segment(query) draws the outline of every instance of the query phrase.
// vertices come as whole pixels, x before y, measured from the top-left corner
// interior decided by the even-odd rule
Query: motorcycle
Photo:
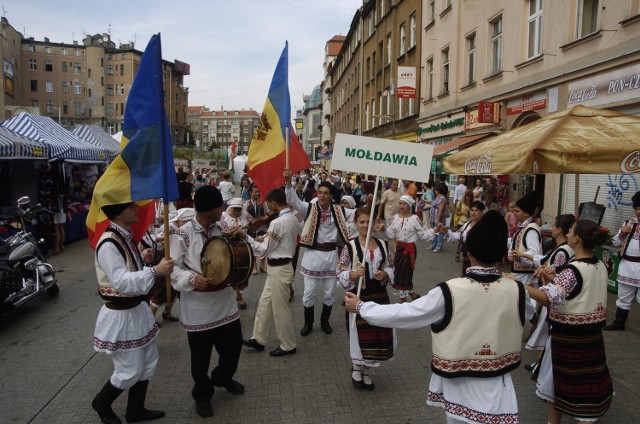
[[[30,197],[24,196],[18,199],[18,214],[21,227],[19,232],[4,240],[0,240],[0,320],[7,313],[33,299],[45,291],[51,298],[59,295],[59,288],[57,284],[56,272],[63,272],[64,269],[55,270],[42,253],[38,245],[44,243],[44,239],[36,240],[35,236],[26,230],[26,222],[37,223],[37,217],[43,214],[53,214],[38,203],[33,209],[29,207]]]

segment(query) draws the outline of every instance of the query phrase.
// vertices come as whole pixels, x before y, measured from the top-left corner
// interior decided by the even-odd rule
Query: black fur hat
[[[506,222],[502,215],[498,212],[494,210],[488,210],[483,216],[469,231],[466,240],[466,245],[470,255],[477,259],[481,263],[487,265],[491,265],[496,263],[503,257],[507,247],[508,230]]]

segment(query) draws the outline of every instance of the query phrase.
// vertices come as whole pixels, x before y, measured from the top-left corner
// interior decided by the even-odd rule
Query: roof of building
[[[346,38],[345,36],[337,36],[339,35],[332,37],[327,43],[327,55],[330,56],[337,56],[339,53],[344,42]]]

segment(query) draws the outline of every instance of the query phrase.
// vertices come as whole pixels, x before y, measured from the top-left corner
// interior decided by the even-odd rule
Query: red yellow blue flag
[[[291,113],[290,96],[288,84],[288,43],[285,43],[284,49],[277,64],[263,111],[261,115],[259,127],[251,142],[248,153],[247,172],[260,189],[264,197],[270,189],[282,186],[284,182],[283,171],[286,164],[285,149],[287,128],[290,134],[289,143],[289,167],[293,173],[310,167],[310,163],[292,128],[290,119]]]
[[[160,33],[152,37],[144,52],[126,104],[120,153],[97,182],[94,190],[90,209],[86,222],[90,245],[95,248],[97,242],[109,224],[109,220],[101,210],[101,206],[135,201],[139,207],[138,216],[138,223],[131,227],[138,242],[155,217],[155,202],[151,199],[162,198],[165,204],[178,198],[177,180],[174,166],[170,133],[164,106],[162,58]]]

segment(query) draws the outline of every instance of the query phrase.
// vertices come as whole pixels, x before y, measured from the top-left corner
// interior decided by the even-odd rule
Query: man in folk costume
[[[300,245],[306,248],[301,264],[301,272],[304,277],[304,287],[303,301],[305,322],[300,334],[304,336],[308,335],[312,330],[314,319],[314,312],[315,296],[319,286],[323,286],[323,307],[321,317],[321,327],[326,334],[332,334],[332,329],[329,320],[334,300],[334,290],[336,286],[336,268],[338,261],[338,248],[343,246],[349,239],[349,223],[353,222],[355,210],[345,209],[339,205],[332,204],[333,192],[334,187],[327,182],[321,182],[317,189],[317,200],[316,204],[300,201],[291,185],[291,175],[289,170],[284,170],[286,189],[287,203],[301,214],[306,216],[301,235]]]
[[[297,344],[292,315],[289,305],[290,288],[294,278],[293,258],[296,252],[297,242],[301,229],[300,223],[286,203],[286,195],[282,189],[276,188],[267,193],[266,200],[270,210],[277,212],[277,217],[271,222],[265,235],[248,239],[255,253],[267,261],[267,277],[263,291],[258,304],[251,339],[243,341],[244,345],[262,352],[268,340],[268,335],[271,325],[274,324],[276,334],[280,342],[279,347],[271,351],[269,355],[277,357],[297,353]]]
[[[486,423],[503,422],[519,422],[516,394],[510,372],[519,366],[524,321],[533,315],[535,304],[526,294],[523,284],[503,276],[495,265],[504,255],[507,238],[507,226],[501,214],[495,211],[488,211],[469,233],[466,241],[471,263],[464,277],[454,278],[438,285],[427,294],[410,303],[383,305],[362,301],[352,293],[345,293],[346,308],[350,312],[357,312],[372,325],[395,328],[414,329],[431,325],[433,354],[431,366],[433,372],[429,386],[427,405],[444,408],[448,422]]]
[[[111,407],[112,403],[125,389],[129,389],[126,416],[127,422],[134,422],[157,419],[166,415],[163,411],[148,410],[144,406],[149,381],[154,375],[158,360],[158,352],[156,341],[159,329],[147,302],[147,294],[153,286],[156,277],[170,275],[173,269],[174,260],[164,258],[154,267],[145,267],[138,248],[132,238],[131,225],[138,221],[138,207],[132,202],[102,206],[102,210],[111,222],[109,226],[99,240],[96,249],[95,264],[100,295],[106,302],[102,307],[97,319],[94,335],[94,349],[99,352],[108,353],[114,364],[114,372],[102,389],[92,401],[92,406],[104,424],[118,424],[122,422]]]
[[[172,274],[172,286],[181,293],[180,323],[187,332],[191,358],[191,372],[194,382],[192,393],[196,406],[196,412],[202,417],[209,417],[214,414],[210,403],[214,393],[214,386],[224,387],[233,394],[244,394],[244,386],[232,378],[236,372],[242,347],[242,333],[235,290],[227,285],[213,285],[211,281],[203,275],[201,267],[201,254],[204,245],[211,237],[223,234],[216,225],[222,214],[223,202],[220,190],[211,186],[203,186],[197,190],[194,196],[195,217],[170,236],[170,251],[175,260],[175,267]],[[209,375],[209,366],[214,345],[219,355],[218,364]]]
[[[625,326],[632,303],[635,297],[636,301],[640,303],[640,227],[639,223],[640,217],[640,191],[637,191],[632,198],[632,204],[635,214],[635,218],[626,221],[614,237],[613,240],[613,245],[620,248],[621,257],[619,265],[617,277],[618,287],[618,297],[616,301],[617,308],[615,318],[613,322],[603,328],[608,331],[624,330]]]
[[[518,229],[510,241],[509,247],[509,251],[517,251],[522,254],[532,257],[543,255],[542,248],[541,228],[534,222],[533,215],[538,204],[538,196],[536,192],[531,192],[517,201],[514,210],[515,216],[519,223]],[[538,280],[534,275],[536,267],[532,259],[521,256],[516,256],[510,253],[508,258],[511,262],[511,271],[516,280],[528,285],[539,288]]]

